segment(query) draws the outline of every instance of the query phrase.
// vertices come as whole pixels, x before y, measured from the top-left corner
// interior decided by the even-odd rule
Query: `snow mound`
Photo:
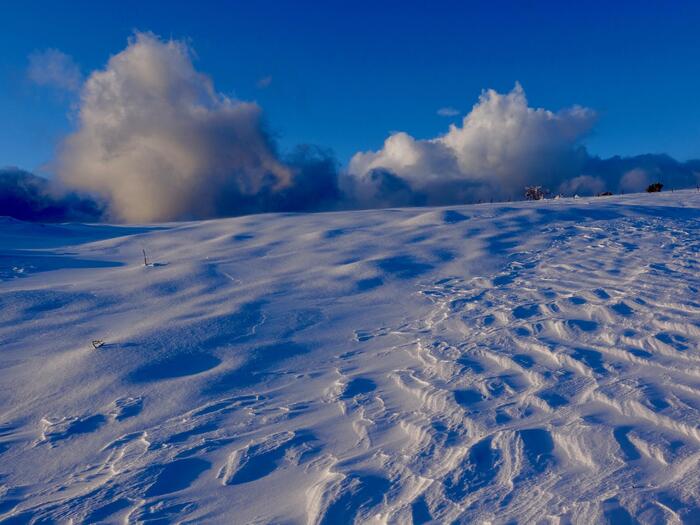
[[[44,226],[0,219],[0,521],[8,523],[428,523],[700,523],[700,266],[700,192],[685,191],[665,194],[452,207],[313,214],[278,214],[152,226],[64,225]]]

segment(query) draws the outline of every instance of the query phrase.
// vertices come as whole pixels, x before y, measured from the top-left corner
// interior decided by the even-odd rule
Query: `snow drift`
[[[698,461],[700,454],[699,254],[700,193],[689,192],[443,208],[284,215],[261,215],[222,220],[142,226],[37,225],[4,218],[0,232],[0,522],[134,523],[139,522],[258,523],[534,523],[544,520],[568,523],[697,523],[700,512]],[[96,350],[91,343],[95,338],[106,342]]]

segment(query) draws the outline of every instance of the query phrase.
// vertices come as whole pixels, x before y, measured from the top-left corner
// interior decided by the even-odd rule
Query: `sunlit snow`
[[[700,266],[700,193],[694,191],[435,208],[307,214],[277,214],[148,226],[41,225],[0,218],[0,521],[11,523],[168,523],[451,523],[700,523]]]

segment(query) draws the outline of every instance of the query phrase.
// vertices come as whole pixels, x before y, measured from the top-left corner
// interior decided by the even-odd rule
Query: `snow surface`
[[[314,214],[280,214],[151,226],[39,225],[0,218],[0,520],[4,523],[427,523],[700,523],[700,274],[700,192],[685,192],[526,203]],[[144,267],[141,249],[145,249],[152,264]]]

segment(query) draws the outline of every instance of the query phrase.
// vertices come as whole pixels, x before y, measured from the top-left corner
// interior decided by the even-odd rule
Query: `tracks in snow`
[[[320,352],[305,340],[336,303],[304,304],[297,310],[256,301],[213,319],[207,316],[222,283],[236,282],[232,275],[219,276],[213,263],[200,268],[204,275],[191,290],[183,283],[180,293],[198,298],[193,329],[173,332],[173,346],[186,337],[195,349],[208,342],[215,351],[166,354],[135,369],[114,401],[83,413],[43,417],[26,446],[43,453],[78,449],[93,436],[112,434],[84,464],[65,467],[69,474],[26,486],[0,486],[0,520],[128,523],[181,520],[206,521],[233,508],[246,512],[251,501],[258,505],[245,516],[251,522],[282,520],[311,523],[509,522],[616,523],[633,518],[644,523],[692,523],[699,513],[700,409],[700,315],[698,264],[700,242],[695,219],[642,216],[573,223],[561,220],[539,233],[550,242],[544,250],[518,252],[493,276],[420,281],[420,298],[426,313],[416,316],[412,309],[337,333]],[[151,384],[185,385],[194,392],[185,406],[172,408],[173,417],[148,419],[149,403],[167,404]],[[0,444],[21,438],[11,425],[0,427]],[[419,277],[429,270],[414,262],[411,270]],[[276,494],[272,512],[261,494]],[[400,263],[394,279],[409,279]],[[258,344],[258,338],[282,343]]]
[[[360,341],[400,333],[405,341],[400,347],[415,364],[387,372],[391,381],[367,397],[357,397],[354,410],[375,460],[364,462],[365,469],[393,473],[383,501],[376,504],[377,515],[390,521],[489,522],[530,521],[547,516],[572,523],[616,522],[633,516],[648,523],[694,520],[700,503],[700,486],[696,474],[700,459],[699,304],[692,299],[700,289],[698,225],[690,221],[620,219],[605,223],[605,229],[593,225],[557,227],[546,233],[555,239],[545,251],[518,254],[493,279],[444,279],[420,291],[434,303],[430,316],[395,328],[358,332]],[[372,397],[382,400],[382,413],[368,418],[364,408]],[[395,436],[396,425],[406,434],[402,439]]]

